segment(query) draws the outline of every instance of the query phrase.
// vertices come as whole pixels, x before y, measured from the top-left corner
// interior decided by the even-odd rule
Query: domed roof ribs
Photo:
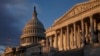
[[[36,20],[37,17],[36,6],[34,6],[34,11],[33,16]]]

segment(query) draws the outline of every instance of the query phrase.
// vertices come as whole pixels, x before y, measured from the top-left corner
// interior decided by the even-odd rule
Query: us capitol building
[[[87,56],[84,54],[84,50],[86,46],[91,46],[96,47],[94,46],[99,46],[99,48],[100,50],[100,45],[99,45],[100,43],[100,0],[90,0],[85,2],[79,3],[75,5],[67,12],[59,18],[53,23],[51,27],[50,27],[45,30],[43,25],[39,20],[37,17],[36,7],[34,7],[34,12],[31,20],[28,22],[23,30],[23,32],[20,38],[20,46],[18,47],[7,47],[4,52],[4,56]],[[89,49],[85,50],[85,51],[89,51],[87,50]],[[100,54],[98,55],[99,56]]]

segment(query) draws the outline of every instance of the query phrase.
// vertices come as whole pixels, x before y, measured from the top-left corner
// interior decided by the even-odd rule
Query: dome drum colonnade
[[[65,16],[64,16],[57,20],[56,23],[54,23],[52,27],[48,28],[46,31],[47,42],[50,42],[49,46],[55,48],[56,48],[61,51],[64,50],[66,51],[67,50],[79,48],[83,47],[85,44],[92,44],[96,42],[99,42],[100,41],[99,39],[100,37],[98,35],[100,34],[99,31],[98,32],[99,34],[95,34],[96,30],[99,30],[100,30],[100,0],[96,0],[92,1],[88,1],[88,2],[83,4],[84,6],[87,6],[88,7],[86,11],[86,7],[85,8],[85,9],[80,8],[82,9],[80,10],[84,10],[80,12],[82,13],[76,12],[76,15],[74,11],[74,15],[71,16],[73,17]],[[76,5],[80,7],[80,5],[83,5],[81,4],[78,5]],[[94,6],[91,6],[92,4]],[[68,18],[70,19],[65,19]],[[89,4],[90,6],[88,6]],[[48,43],[47,44],[48,46]]]
[[[45,30],[43,24],[38,20],[37,16],[36,7],[34,7],[34,11],[32,19],[27,23],[23,31],[23,33],[21,37],[21,46],[25,46],[38,43],[40,40],[45,39],[45,33],[44,35]]]

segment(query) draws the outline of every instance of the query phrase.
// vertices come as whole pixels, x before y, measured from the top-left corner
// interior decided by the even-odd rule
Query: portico
[[[46,30],[46,35],[47,39],[49,38],[50,43],[50,47],[56,48],[60,50],[58,51],[64,51],[73,49],[78,48],[80,48],[87,44],[92,44],[98,42],[99,42],[99,36],[98,36],[100,33],[96,33],[100,31],[100,2],[99,4],[100,0],[96,0],[94,1],[89,2],[91,1],[86,2],[88,3],[83,3],[76,5],[70,10],[61,17],[55,21],[53,25],[49,28]],[[90,7],[89,5],[94,5]],[[84,7],[89,7],[87,8]],[[84,8],[86,9],[83,9]]]

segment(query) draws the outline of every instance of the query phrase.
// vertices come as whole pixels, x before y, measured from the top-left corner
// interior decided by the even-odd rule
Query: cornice
[[[93,8],[98,5],[100,5],[100,0],[96,0],[94,1],[90,1],[77,4],[71,8],[71,9],[58,19],[54,22],[53,26],[54,26],[62,22],[63,21],[67,20],[77,15],[85,12],[92,9]],[[77,12],[74,12],[78,10],[81,10]],[[66,17],[66,19],[62,19],[65,17]]]

